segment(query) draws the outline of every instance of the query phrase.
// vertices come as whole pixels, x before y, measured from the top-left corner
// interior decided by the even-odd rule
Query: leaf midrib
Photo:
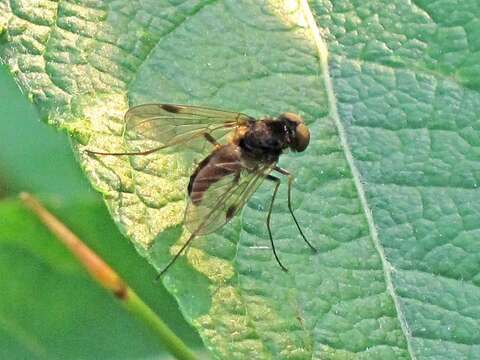
[[[346,131],[340,119],[337,106],[337,101],[334,92],[333,82],[329,72],[328,59],[328,51],[327,46],[321,37],[319,29],[316,23],[307,0],[300,0],[300,7],[303,12],[317,49],[319,56],[320,67],[324,78],[324,85],[327,93],[330,112],[329,113],[338,132],[339,137],[348,165],[350,169],[357,193],[368,224],[369,232],[374,246],[381,260],[387,291],[393,300],[397,315],[401,328],[406,340],[408,352],[412,360],[416,359],[411,342],[411,332],[394,286],[392,278],[392,266],[386,257],[382,244],[380,242],[377,229],[373,218],[372,213],[367,201],[365,190],[361,181],[361,176],[355,164],[351,150],[348,143]]]

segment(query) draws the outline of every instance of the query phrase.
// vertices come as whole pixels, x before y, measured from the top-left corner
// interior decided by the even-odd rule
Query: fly
[[[111,153],[87,150],[90,155],[147,155],[174,146],[186,147],[198,141],[212,145],[212,151],[196,167],[191,176],[187,189],[188,200],[184,218],[184,224],[191,234],[186,242],[159,274],[159,278],[164,274],[196,237],[211,233],[220,228],[237,215],[264,179],[275,183],[266,221],[268,233],[274,256],[282,270],[287,271],[278,256],[273,240],[271,228],[271,214],[281,179],[271,173],[288,177],[288,209],[302,238],[311,249],[316,252],[316,248],[309,242],[302,230],[294,214],[291,203],[291,190],[294,177],[288,171],[277,166],[280,155],[288,149],[297,152],[302,152],[307,148],[310,138],[309,129],[299,115],[287,112],[275,118],[268,117],[260,119],[256,119],[245,114],[195,106],[164,104],[145,104],[130,108],[125,115],[124,136],[127,142],[138,144],[138,140],[151,140],[161,145],[130,152],[117,152]]]

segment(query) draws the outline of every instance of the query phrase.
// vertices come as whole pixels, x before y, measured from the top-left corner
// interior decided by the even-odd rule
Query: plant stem
[[[197,358],[180,339],[168,327],[153,311],[120,277],[117,273],[86,245],[57,218],[51,213],[34,197],[27,193],[21,193],[20,197],[26,206],[31,209],[34,213],[43,223],[72,253],[81,263],[95,280],[114,295],[121,302],[123,306],[152,329],[159,337],[162,343],[177,359],[186,360],[193,360]]]

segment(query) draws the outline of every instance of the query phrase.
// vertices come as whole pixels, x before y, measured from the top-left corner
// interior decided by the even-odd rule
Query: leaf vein
[[[383,266],[387,291],[393,300],[398,316],[399,322],[405,337],[409,354],[412,360],[416,359],[411,342],[411,332],[397,294],[392,279],[392,267],[387,258],[380,242],[378,234],[371,211],[368,205],[360,174],[354,162],[353,156],[347,141],[346,132],[343,125],[340,120],[334,95],[334,89],[328,66],[328,52],[326,44],[321,38],[319,30],[315,21],[307,0],[301,0],[300,4],[304,12],[309,27],[318,50],[320,63],[327,91],[330,108],[330,114],[337,129],[342,146],[344,150],[346,159],[349,165],[362,207],[363,207],[373,243],[381,259]]]

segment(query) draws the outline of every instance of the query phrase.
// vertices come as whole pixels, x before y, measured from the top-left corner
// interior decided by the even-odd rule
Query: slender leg
[[[155,152],[164,148],[164,146],[163,146],[145,151],[135,152],[114,152],[110,153],[106,152],[101,152],[88,150],[84,150],[85,153],[92,155],[109,155],[113,156],[134,155],[147,155]]]
[[[157,276],[155,280],[159,280],[166,272],[176,261],[178,258],[183,252],[191,243],[196,236],[196,232],[193,232],[183,246],[181,248],[169,262],[160,272]]]
[[[84,150],[85,153],[92,155],[99,155],[120,156],[124,156],[131,155],[129,156],[142,155],[148,155],[150,154],[171,146],[178,145],[184,141],[177,141],[171,143],[167,145],[160,146],[155,148],[144,151],[132,152],[105,152],[88,150]],[[221,145],[208,133],[202,133],[204,134],[199,134],[193,137],[194,138],[203,135],[205,139],[217,148]]]
[[[290,213],[293,218],[296,225],[302,237],[307,244],[311,249],[312,251],[317,252],[318,250],[308,241],[301,228],[294,214],[293,209],[291,203],[291,196],[292,184],[294,179],[293,175],[286,170],[277,166],[275,166],[274,170],[288,177],[288,208]]]
[[[270,240],[273,252],[276,260],[279,265],[283,271],[287,272],[288,270],[280,261],[276,251],[272,235],[271,228],[271,215],[274,203],[278,189],[280,185],[280,179],[271,175],[268,175],[266,179],[275,182],[275,186],[267,217],[267,227]]]
[[[205,133],[203,134],[205,138],[208,142],[209,142],[216,148],[220,147],[221,146],[213,136],[209,133]]]

